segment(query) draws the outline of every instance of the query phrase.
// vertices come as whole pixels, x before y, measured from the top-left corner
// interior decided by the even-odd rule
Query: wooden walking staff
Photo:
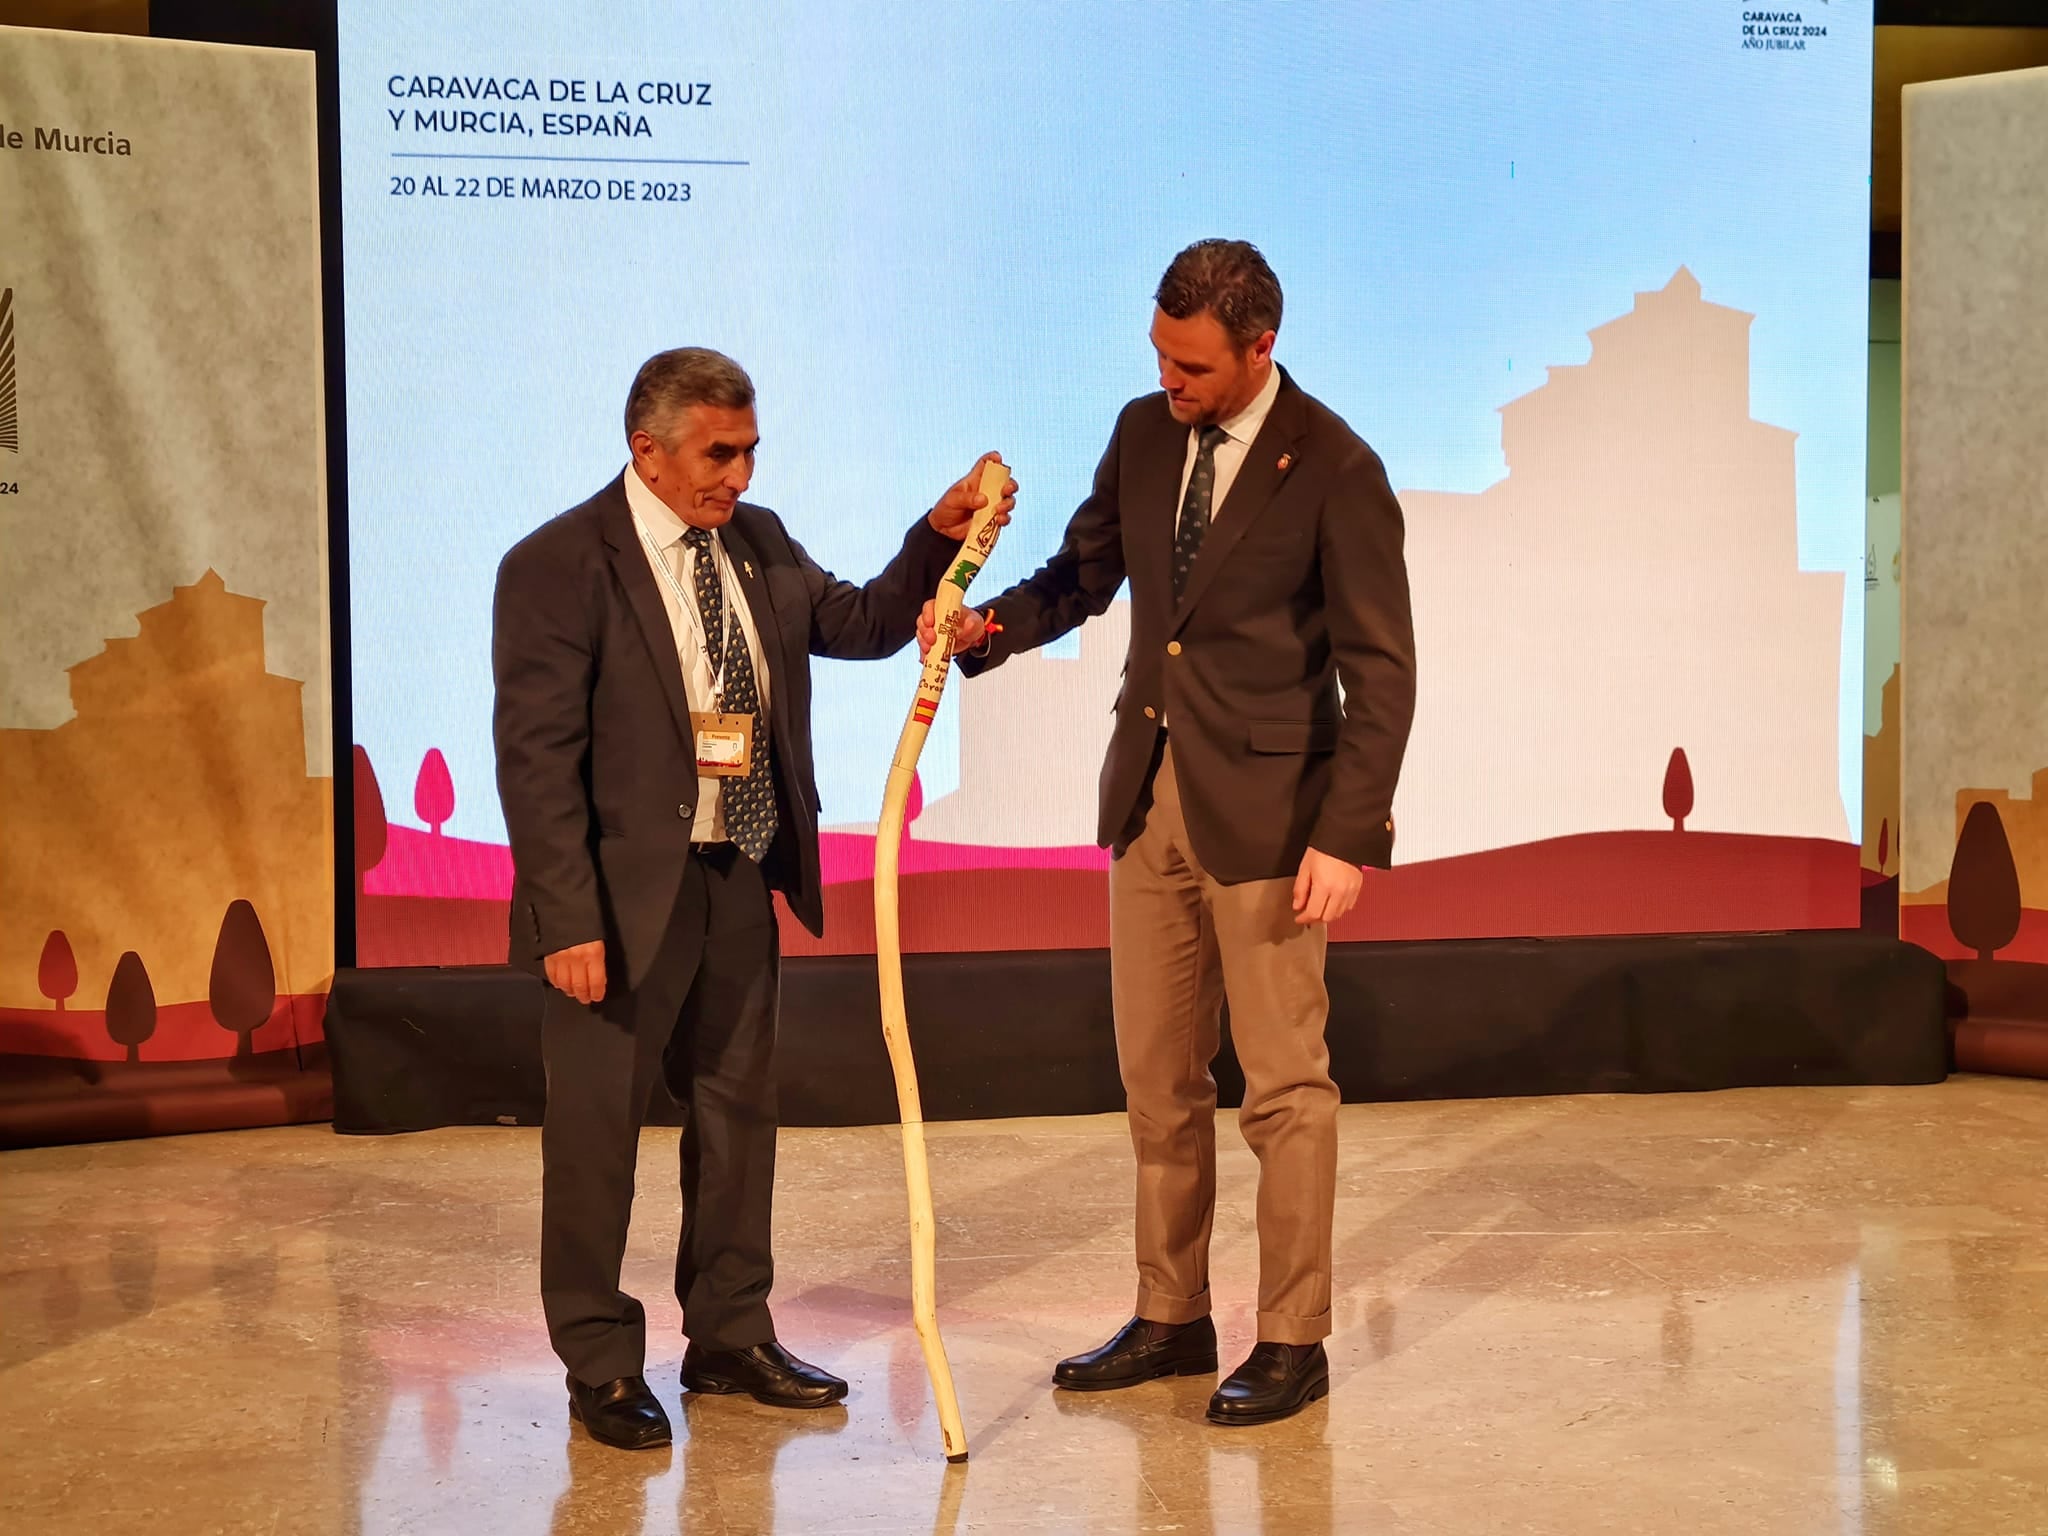
[[[967,587],[989,558],[1001,530],[995,516],[1011,471],[1000,460],[988,460],[977,488],[987,503],[972,520],[955,565],[937,589],[934,614],[936,634],[890,768],[876,843],[874,908],[883,1031],[893,1070],[900,1110],[912,1243],[912,1317],[932,1383],[948,1461],[965,1462],[968,1450],[951,1373],[937,1321],[935,1295],[936,1230],[916,1069],[908,1034],[902,973],[898,899],[899,847],[907,804],[926,737],[941,700],[952,663],[952,642]]]

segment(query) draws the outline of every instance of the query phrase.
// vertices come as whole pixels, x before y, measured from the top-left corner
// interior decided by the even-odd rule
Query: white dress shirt
[[[1227,436],[1216,446],[1210,517],[1212,527],[1248,454],[1253,439],[1257,436],[1276,398],[1280,383],[1280,369],[1272,363],[1265,383],[1244,409],[1218,424]],[[1176,529],[1199,451],[1200,428],[1190,427],[1176,510]],[[1161,729],[1168,728],[1168,718],[1162,713]]]
[[[1277,396],[1280,384],[1280,371],[1277,365],[1269,363],[1268,377],[1254,398],[1237,414],[1219,423],[1226,435],[1215,449],[1211,513],[1212,522],[1221,511],[1236,477]],[[1198,454],[1200,430],[1190,427],[1176,510],[1176,531],[1178,527],[1179,508],[1183,504]]]
[[[693,711],[711,712],[720,708],[694,588],[698,550],[683,542],[686,525],[643,481],[630,463],[623,473],[623,485],[643,551],[670,621],[689,705]],[[719,532],[711,532],[711,548],[718,562],[729,624],[736,622],[752,659],[760,705],[753,750],[759,752],[767,749],[766,729],[771,683],[750,605],[740,587]],[[727,841],[722,814],[719,778],[700,776],[692,842]],[[690,600],[679,603],[675,583]]]

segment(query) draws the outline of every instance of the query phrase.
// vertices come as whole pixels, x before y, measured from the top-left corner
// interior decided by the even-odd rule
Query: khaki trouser
[[[1209,1314],[1208,1255],[1215,1200],[1215,1083],[1209,1066],[1220,1046],[1220,1005],[1229,998],[1234,1046],[1246,1083],[1239,1127],[1261,1166],[1256,1210],[1261,1262],[1256,1336],[1262,1341],[1308,1345],[1329,1336],[1338,1092],[1327,1071],[1326,925],[1296,925],[1292,908],[1293,877],[1224,886],[1205,873],[1188,841],[1168,746],[1156,771],[1142,831],[1111,864],[1110,897],[1115,1032],[1137,1164],[1136,1231],[1139,1317],[1180,1324]]]

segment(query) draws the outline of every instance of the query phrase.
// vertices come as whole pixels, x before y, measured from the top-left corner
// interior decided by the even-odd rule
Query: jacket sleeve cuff
[[[579,908],[536,909],[534,917],[539,952],[545,956],[583,944],[602,941],[606,936],[601,914],[594,910],[586,911]]]
[[[1309,846],[1320,852],[1359,866],[1383,869],[1391,868],[1394,831],[1391,818],[1382,818],[1383,824],[1344,828],[1319,823],[1309,840]]]
[[[928,516],[921,516],[914,522],[905,542],[905,549],[927,570],[937,569],[941,575],[949,569],[963,542],[940,533],[932,527]]]

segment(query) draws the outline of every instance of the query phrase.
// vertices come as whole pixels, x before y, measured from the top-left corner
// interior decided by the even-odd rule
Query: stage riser
[[[1832,931],[1812,934],[1332,946],[1329,965],[1331,1070],[1347,1102],[1598,1092],[1659,1092],[1786,1084],[1902,1084],[1940,1081],[1949,1069],[1942,962],[1922,949],[1877,936]],[[907,956],[904,981],[928,1120],[1098,1113],[1122,1108],[1111,1021],[1108,956],[1102,950]],[[546,1098],[539,1049],[540,982],[514,970],[464,968],[346,971],[338,977],[328,1018],[338,1131],[387,1132],[455,1124],[539,1122]],[[898,1115],[881,1033],[873,957],[826,957],[785,963],[779,1051],[782,1123],[809,1126],[883,1123]],[[1227,1036],[1215,1069],[1222,1103],[1234,1106],[1243,1088]],[[655,1123],[675,1123],[676,1109],[658,1089]]]
[[[2048,1078],[2048,1024],[2036,1021],[1963,1020],[1954,1026],[1954,1056],[1957,1070],[2000,1075]]]

